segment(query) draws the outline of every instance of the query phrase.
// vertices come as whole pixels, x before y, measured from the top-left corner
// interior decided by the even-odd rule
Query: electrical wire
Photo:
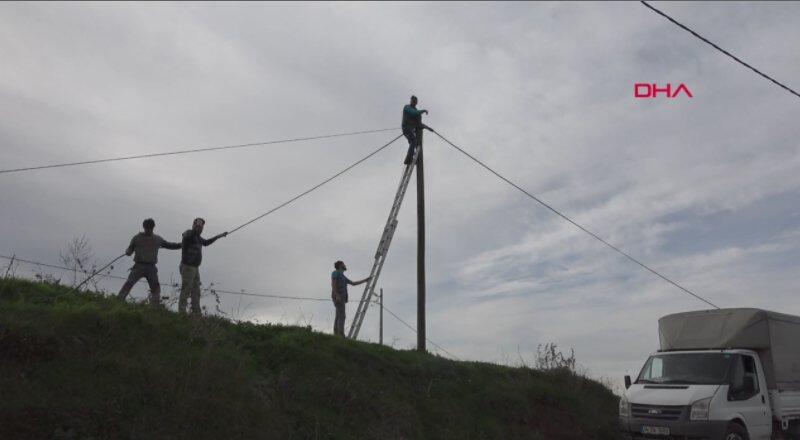
[[[206,291],[227,294],[291,300],[325,302],[332,300],[329,298],[303,297],[252,293],[241,291],[233,291],[209,287],[202,290]],[[56,269],[71,271],[77,270],[79,272],[86,274],[91,274],[88,271],[75,269],[21,258],[13,256],[0,255],[0,257],[7,260]],[[383,306],[384,310],[404,325],[416,333],[417,330],[384,305]],[[455,359],[462,360],[435,342],[426,337],[427,341],[440,350]],[[104,277],[122,280],[127,280],[127,278],[109,274],[105,274]],[[96,271],[95,274],[98,274],[102,271]]]
[[[252,293],[241,291],[233,291],[209,287],[202,289],[205,291],[212,291],[225,294],[251,296],[258,297],[293,300],[314,301],[331,301],[331,298],[302,297],[279,295],[275,295],[256,293]],[[14,256],[10,257],[5,255],[0,255],[0,258],[13,261],[55,269],[59,269],[69,271],[76,271],[90,276],[93,273],[88,271],[45,263],[31,260],[24,259]],[[123,277],[110,274],[102,274],[101,271],[96,271],[95,273],[104,277],[109,278],[126,281],[128,277]],[[138,281],[140,283],[146,282],[143,279]],[[172,285],[177,287],[177,284]]]
[[[229,235],[243,228],[288,205],[321,187],[354,168],[386,148],[400,138],[401,134],[364,157],[346,167],[337,173],[302,193],[286,201],[264,213],[238,226],[227,233]],[[306,300],[320,301],[329,299],[298,297],[271,296],[228,291],[217,289],[213,289],[218,292],[229,294],[239,294],[253,296],[262,296],[276,298]],[[90,275],[85,279],[73,290],[78,290],[86,283],[125,255],[126,254],[122,254],[108,263],[100,269],[91,273],[81,270],[81,272]],[[44,266],[55,267],[57,266],[41,264]],[[11,259],[10,257],[1,256],[4,258]],[[68,268],[61,268],[67,270],[73,270]],[[25,261],[19,258],[18,261]],[[330,134],[328,137],[334,136]]]
[[[384,305],[383,304],[383,309],[400,322],[415,333],[417,333],[417,329],[412,326]],[[457,360],[461,360],[461,359],[445,349],[440,345],[436,343],[427,337],[425,339],[434,346],[443,352],[447,354],[453,358]]]
[[[303,197],[333,180],[380,152],[399,139],[403,135],[401,134],[369,154],[348,166],[337,173],[298,195],[284,202],[264,213],[236,227],[228,232],[229,235],[265,217]]]
[[[748,68],[759,75],[792,94],[800,98],[800,94],[791,88],[778,81],[737,57],[704,37],[660,10],[651,5],[645,1],[641,1],[642,4],[651,10],[665,18],[669,21],[688,32],[699,39],[731,58],[740,64]]]
[[[445,142],[481,166],[505,182],[565,220],[584,232],[648,271],[682,291],[715,308],[720,309],[717,305],[682,286],[629,254],[618,247],[610,243],[585,227],[579,224],[544,201],[524,189],[512,181],[502,175],[460,147],[450,141],[438,132],[431,130],[440,138]]]
[[[1,258],[15,262],[20,262],[29,264],[34,265],[56,269],[60,269],[70,271],[76,271],[87,275],[91,272],[82,269],[72,268],[44,263],[36,261],[24,259],[16,256],[15,255],[11,257],[4,255],[0,255],[0,259]],[[111,278],[115,278],[124,280],[127,279],[122,277],[111,275],[103,275],[106,277]]]
[[[0,174],[65,167],[92,164],[138,159],[205,152],[252,147],[315,140],[325,139],[374,133],[396,130],[398,128],[385,128],[379,129],[340,133],[308,137],[304,137],[276,140],[242,144],[223,146],[194,148],[168,152],[136,155],[83,161],[44,165],[0,170]]]
[[[74,288],[75,291],[80,291],[80,288],[97,275],[120,259],[127,255],[123,253],[115,258],[98,270],[94,271],[85,279]]]
[[[240,291],[239,292],[235,291],[225,290],[209,287],[208,290],[225,294],[238,295],[261,297],[280,299],[294,300],[307,301],[322,301],[329,302],[333,300],[330,298],[304,297],[290,296],[272,295],[252,293]]]

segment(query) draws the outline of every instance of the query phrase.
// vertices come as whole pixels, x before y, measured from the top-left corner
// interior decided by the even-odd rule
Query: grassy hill
[[[71,293],[64,287],[15,279],[0,280],[0,439],[106,439],[110,438],[157,439],[329,439],[610,439],[615,438],[617,398],[600,384],[564,371],[547,372],[482,363],[452,361],[435,356],[342,339],[300,328],[229,322],[212,316],[198,319],[87,293]]]

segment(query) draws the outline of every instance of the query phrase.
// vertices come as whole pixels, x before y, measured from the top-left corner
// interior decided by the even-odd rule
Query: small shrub
[[[574,373],[576,368],[576,361],[574,351],[574,349],[570,349],[570,353],[567,357],[559,350],[557,344],[553,343],[548,343],[543,345],[541,344],[537,345],[537,350],[535,364],[536,369],[545,371],[561,369],[565,369]]]

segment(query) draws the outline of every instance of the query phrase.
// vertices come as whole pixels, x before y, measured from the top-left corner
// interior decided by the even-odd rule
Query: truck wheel
[[[746,429],[740,425],[733,422],[728,428],[725,436],[725,440],[750,440]]]

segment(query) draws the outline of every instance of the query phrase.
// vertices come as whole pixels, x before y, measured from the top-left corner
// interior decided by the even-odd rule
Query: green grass
[[[64,287],[15,279],[0,280],[0,438],[95,439],[121,438],[142,439],[223,439],[246,438],[283,439],[516,439],[616,439],[616,397],[601,384],[565,371],[546,372],[474,362],[459,362],[413,351],[397,350],[374,344],[355,342],[295,327],[232,323],[214,316],[197,319],[88,293],[73,293]]]

